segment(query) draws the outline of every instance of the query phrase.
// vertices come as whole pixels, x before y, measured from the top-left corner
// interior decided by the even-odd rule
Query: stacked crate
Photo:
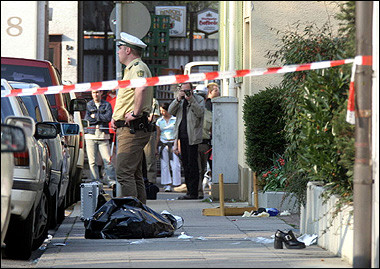
[[[166,15],[151,15],[151,26],[149,31],[142,41],[147,44],[147,46],[142,57],[143,61],[148,65],[152,73],[152,76],[157,76],[161,75],[161,70],[164,68],[168,68],[169,52],[169,38],[170,20],[170,16]]]

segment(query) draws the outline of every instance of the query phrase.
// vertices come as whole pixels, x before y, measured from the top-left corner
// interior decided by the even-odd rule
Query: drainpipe
[[[366,65],[358,65],[356,71],[355,77],[356,99],[355,153],[354,176],[354,192],[353,194],[354,206],[353,265],[354,268],[371,268],[371,262],[372,200],[372,186],[373,182],[372,178],[371,155],[371,132],[372,112],[371,108],[372,100],[372,66]],[[373,1],[356,1],[356,55],[372,55],[372,33]]]
[[[236,15],[235,14],[235,1],[229,1],[228,4],[229,8],[228,13],[229,11],[229,29],[228,33],[229,37],[229,71],[234,71],[235,69],[235,39],[235,32],[236,30],[234,26],[235,26]],[[232,97],[236,97],[236,87],[234,78],[230,78],[229,81],[229,86],[228,95]]]
[[[222,9],[223,7],[223,12],[224,16],[221,20],[221,25],[223,25],[224,26],[219,28],[223,29],[223,42],[218,42],[222,52],[223,51],[224,52],[222,56],[220,54],[219,57],[219,67],[222,68],[223,66],[223,70],[221,68],[221,71],[225,71],[227,70],[227,57],[228,53],[227,48],[227,39],[228,33],[227,28],[228,20],[227,15],[228,5],[228,1],[221,1]],[[222,79],[222,83],[220,91],[220,95],[223,96],[228,96],[228,79]]]
[[[115,13],[116,20],[115,35],[115,39],[119,39],[120,37],[121,28],[122,22],[121,9],[122,5],[121,1],[117,1],[116,4],[116,8]],[[121,75],[122,68],[121,64],[119,63],[118,52],[117,54],[118,49],[117,46],[115,51],[116,69],[116,80],[121,80],[122,78],[122,73]]]

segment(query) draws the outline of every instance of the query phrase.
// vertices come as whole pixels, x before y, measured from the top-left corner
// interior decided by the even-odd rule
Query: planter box
[[[353,259],[353,216],[349,213],[354,210],[352,206],[346,206],[340,211],[334,219],[333,214],[336,208],[336,204],[340,199],[336,196],[332,196],[325,204],[321,195],[324,190],[320,182],[309,182],[307,186],[307,196],[306,207],[301,206],[300,234],[318,234],[318,239],[317,244],[323,248],[328,250],[346,260],[352,265]]]
[[[299,208],[298,203],[296,197],[295,197],[290,194],[288,197],[284,198],[286,193],[287,192],[258,192],[258,207],[267,208],[275,208],[282,212],[285,210],[287,210],[292,213],[299,213]],[[254,204],[254,192],[252,192],[252,200]]]

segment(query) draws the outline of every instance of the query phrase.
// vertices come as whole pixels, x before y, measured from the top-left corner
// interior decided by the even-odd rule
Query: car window
[[[206,73],[211,72],[218,71],[218,65],[200,65],[198,66],[193,66],[190,71],[191,75],[193,73]]]
[[[44,96],[46,99],[46,101],[48,105],[47,107],[50,112],[50,113],[54,119],[53,109],[52,109],[48,99],[47,96],[49,95],[44,95]]]
[[[36,83],[42,87],[47,87],[52,85],[52,81],[48,69],[44,67],[25,66],[2,64],[1,67],[1,76],[6,79],[10,81],[31,82]]]
[[[69,106],[71,98],[69,93],[62,93],[63,98],[64,102],[66,108],[69,108]]]
[[[190,68],[190,74],[197,73],[205,73],[218,71],[218,65],[196,65]],[[200,84],[206,84],[205,81],[200,81],[192,84],[195,85],[193,86]],[[207,83],[215,82],[219,84],[216,80],[208,80]]]
[[[56,103],[55,94],[50,94],[46,95],[46,96],[48,100],[50,105],[52,106],[56,106]]]
[[[21,97],[17,96],[16,97],[16,98],[18,102],[23,115],[28,116],[30,116],[28,111],[24,103],[22,102]]]
[[[37,122],[41,122],[43,121],[37,98],[36,96],[21,96],[20,98],[24,104],[29,113],[30,116]]]
[[[14,115],[14,113],[11,104],[9,100],[10,99],[6,97],[2,97],[4,98],[1,98],[1,121],[4,122],[5,118],[10,115]]]

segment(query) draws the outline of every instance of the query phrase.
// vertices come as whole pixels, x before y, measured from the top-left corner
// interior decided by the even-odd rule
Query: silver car
[[[18,152],[24,152],[26,149],[26,140],[24,131],[19,127],[11,125],[1,124],[1,243],[3,243],[4,239],[8,226],[10,217],[11,207],[11,193],[13,182],[14,158],[13,153]]]
[[[45,141],[48,147],[51,161],[52,161],[51,172],[49,179],[49,197],[50,210],[49,227],[53,228],[58,224],[62,222],[64,218],[65,200],[68,190],[71,167],[70,168],[71,158],[65,138],[60,131],[61,128],[59,123],[57,126],[60,135],[53,139],[49,139]],[[20,102],[20,106],[25,108],[28,112],[29,116],[33,118],[35,122],[55,122],[49,103],[45,95],[31,95],[29,96],[21,96],[16,99]],[[15,89],[21,89],[39,87],[36,83],[31,83],[8,81],[9,84]]]
[[[5,254],[10,257],[23,259],[27,259],[31,256],[31,251],[38,248],[47,236],[48,228],[49,208],[48,197],[49,193],[48,188],[48,179],[50,163],[47,146],[41,139],[51,139],[57,137],[57,129],[53,124],[37,123],[22,110],[16,97],[3,97],[1,100],[1,119],[3,123],[19,126],[24,130],[26,136],[27,146],[27,150],[23,152],[14,154],[14,167],[13,184],[11,194],[11,215],[7,232],[4,241],[6,245]],[[2,90],[9,90],[11,87],[7,82],[2,80]],[[21,120],[19,116],[23,116]]]

